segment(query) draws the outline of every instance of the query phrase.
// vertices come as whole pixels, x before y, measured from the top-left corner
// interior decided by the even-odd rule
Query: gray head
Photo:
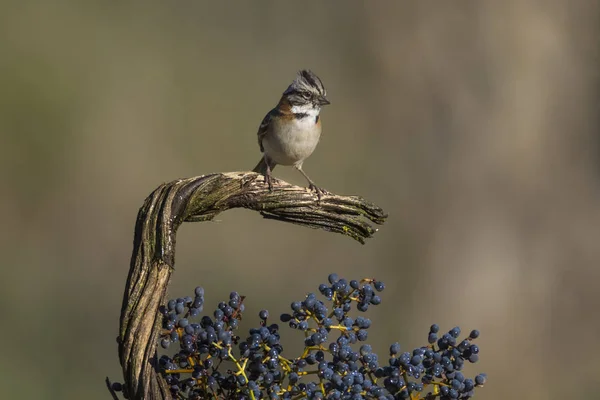
[[[283,94],[289,101],[291,105],[303,105],[311,103],[316,107],[320,107],[331,103],[326,99],[326,90],[322,82],[319,77],[309,70],[301,70],[298,73],[296,78]]]

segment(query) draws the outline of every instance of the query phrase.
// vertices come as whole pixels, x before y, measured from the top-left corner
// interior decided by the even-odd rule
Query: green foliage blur
[[[161,182],[213,172],[251,169],[261,156],[255,139],[258,125],[300,68],[312,68],[325,83],[332,104],[323,111],[323,140],[303,168],[319,185],[332,192],[361,195],[385,208],[391,218],[364,247],[342,236],[264,220],[250,211],[234,210],[209,223],[184,225],[180,230],[171,298],[188,293],[199,284],[208,289],[207,310],[234,289],[246,296],[247,316],[265,307],[275,316],[335,271],[343,275],[375,277],[386,282],[388,301],[370,316],[382,329],[370,334],[373,344],[399,342],[407,348],[419,345],[431,323],[477,327],[482,331],[480,369],[491,378],[480,398],[558,399],[584,397],[597,392],[597,309],[600,253],[598,74],[598,4],[583,1],[421,2],[308,1],[304,2],[198,2],[8,1],[0,4],[0,246],[1,254],[0,305],[3,311],[0,397],[31,399],[106,399],[105,376],[121,380],[115,339],[136,214],[145,197]],[[277,167],[275,176],[303,186],[304,178],[291,168]],[[591,345],[582,353],[572,351],[573,339]]]

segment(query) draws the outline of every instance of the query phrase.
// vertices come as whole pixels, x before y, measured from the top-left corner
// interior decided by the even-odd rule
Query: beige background
[[[590,1],[312,2],[150,2],[5,1],[0,12],[0,100],[1,258],[0,305],[2,309],[0,384],[1,398],[46,399],[107,399],[103,377],[120,378],[115,339],[136,214],[143,200],[160,182],[218,171],[251,169],[260,158],[255,135],[258,124],[300,68],[311,68],[324,80],[332,104],[323,112],[324,138],[304,168],[317,183],[334,192],[366,196],[389,211],[389,221],[365,247],[344,237],[265,220],[246,210],[227,212],[216,222],[183,226],[178,237],[177,267],[170,293],[175,297],[192,293],[195,285],[204,285],[210,308],[234,289],[248,296],[248,325],[261,307],[277,315],[335,271],[348,278],[374,276],[388,283],[383,304],[369,314],[375,325],[370,340],[381,354],[398,339],[406,350],[424,343],[430,323],[481,329],[481,362],[466,369],[469,375],[487,371],[490,384],[476,395],[481,399],[540,399],[595,398],[598,390],[598,263],[600,256],[598,97],[598,7]],[[278,167],[276,176],[303,185],[304,179],[293,169]],[[293,355],[298,332],[288,332],[286,351]]]

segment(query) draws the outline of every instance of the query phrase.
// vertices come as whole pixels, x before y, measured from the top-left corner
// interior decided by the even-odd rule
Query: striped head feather
[[[306,106],[310,105],[315,108],[319,108],[324,105],[329,104],[329,102],[326,97],[326,90],[320,78],[310,70],[301,70],[298,73],[294,81],[289,86],[283,94],[292,106]]]

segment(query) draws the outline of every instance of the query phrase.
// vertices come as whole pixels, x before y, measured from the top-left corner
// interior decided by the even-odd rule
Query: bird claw
[[[313,191],[317,194],[318,198],[318,200],[321,200],[322,195],[326,195],[330,193],[329,192],[322,188],[318,187],[312,183],[310,183],[309,186],[309,190]]]

